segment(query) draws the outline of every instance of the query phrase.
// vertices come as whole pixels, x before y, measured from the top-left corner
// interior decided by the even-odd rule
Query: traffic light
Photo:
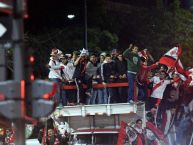
[[[57,90],[57,84],[49,81],[40,80],[36,80],[32,82],[32,89],[31,87],[32,95],[32,115],[30,115],[34,118],[37,118],[44,117],[50,114],[54,111],[55,108],[53,107],[55,106],[54,101],[52,98],[55,94]]]
[[[0,95],[4,96],[6,100],[15,99],[21,98],[20,97],[21,91],[20,86],[20,82],[18,81],[14,81],[11,80],[7,81],[1,81],[0,84]]]
[[[2,81],[4,82],[0,82],[0,113],[6,117],[10,119],[15,119],[20,118],[22,117],[24,112],[23,113],[22,102],[23,101],[21,97],[22,92],[23,92],[21,88],[21,83],[17,81]]]

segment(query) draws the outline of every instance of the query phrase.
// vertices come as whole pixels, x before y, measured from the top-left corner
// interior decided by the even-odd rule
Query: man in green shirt
[[[132,103],[134,100],[134,83],[136,76],[136,75],[138,72],[140,68],[140,58],[138,54],[138,47],[135,45],[130,44],[130,47],[123,52],[123,55],[127,61],[127,70],[128,86],[129,86],[128,89],[128,102]]]

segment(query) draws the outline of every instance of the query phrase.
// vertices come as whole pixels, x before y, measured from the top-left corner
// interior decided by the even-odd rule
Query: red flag
[[[182,49],[179,47],[174,47],[171,49],[160,58],[159,63],[162,64],[166,65],[166,66],[174,68],[182,53]]]
[[[121,121],[121,125],[119,134],[118,138],[117,145],[123,145],[124,143],[124,142],[126,135],[126,129],[125,131],[127,124],[123,121]]]
[[[143,145],[142,137],[139,135],[138,134],[136,141],[137,141],[136,144],[137,145]]]
[[[183,75],[187,78],[189,74],[184,68],[180,60],[178,60],[176,64],[176,68],[177,72]]]
[[[193,68],[192,68],[188,70],[186,70],[184,69],[182,64],[180,60],[178,60],[178,62],[176,64],[176,68],[177,72],[184,76],[185,78],[184,82],[185,80],[185,85],[189,86],[193,86]]]
[[[165,144],[168,144],[168,141],[166,137],[165,139],[164,133],[159,129],[151,122],[147,121],[149,122],[146,122],[146,128],[150,129],[158,138],[159,140],[163,140]]]
[[[153,132],[155,133],[158,138],[163,140],[164,139],[164,135],[162,131],[157,128],[152,122],[147,122],[146,124],[146,128],[148,128]]]
[[[42,145],[46,145],[47,132],[46,128],[44,128],[43,131],[42,144]]]

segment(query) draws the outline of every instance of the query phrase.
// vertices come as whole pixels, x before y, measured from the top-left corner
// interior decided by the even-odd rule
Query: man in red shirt
[[[147,86],[148,86],[150,82],[149,83],[148,75],[149,71],[151,71],[153,69],[157,68],[158,64],[158,62],[157,62],[154,64],[150,66],[147,66],[147,61],[148,59],[143,58],[145,57],[141,57],[141,62],[140,69],[137,75],[138,92],[138,97],[139,97],[138,99],[142,101],[145,101],[148,96],[147,89],[148,91]]]

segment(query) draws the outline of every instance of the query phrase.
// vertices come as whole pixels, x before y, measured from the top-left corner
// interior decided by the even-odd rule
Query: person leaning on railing
[[[48,65],[49,72],[48,76],[49,80],[57,83],[58,85],[58,87],[56,95],[54,97],[54,101],[55,101],[57,105],[62,104],[61,99],[62,98],[61,93],[61,89],[60,89],[62,81],[61,70],[65,68],[64,67],[60,65],[60,61],[59,60],[62,55],[63,55],[61,51],[58,49],[54,48],[53,50],[52,48],[52,51],[50,55],[51,55]]]
[[[127,62],[123,57],[122,53],[119,53],[116,60],[115,61],[115,71],[117,79],[116,80],[117,83],[122,83],[127,82]],[[119,86],[121,87],[117,87],[117,92],[118,90],[117,95],[118,95],[117,98],[117,103],[123,103],[127,102],[127,98],[128,94],[127,96],[128,90],[127,92],[127,87],[125,87]]]
[[[97,80],[97,58],[96,54],[92,53],[94,54],[91,54],[88,62],[86,66],[86,70],[85,74],[88,79],[91,79],[91,84],[89,85],[91,85],[90,89],[91,95],[89,96],[88,94],[87,97],[86,104],[95,104],[97,95],[97,90],[92,88],[93,84],[96,84],[97,83],[96,78]]]
[[[115,64],[112,60],[111,56],[108,54],[107,54],[103,63],[101,66],[101,67],[100,71],[101,69],[100,76],[101,74],[102,83],[105,85],[106,84],[115,82],[116,78],[115,68]],[[111,88],[106,88],[108,96],[108,102],[106,103],[116,103],[116,99],[115,97],[116,95],[113,89]]]

